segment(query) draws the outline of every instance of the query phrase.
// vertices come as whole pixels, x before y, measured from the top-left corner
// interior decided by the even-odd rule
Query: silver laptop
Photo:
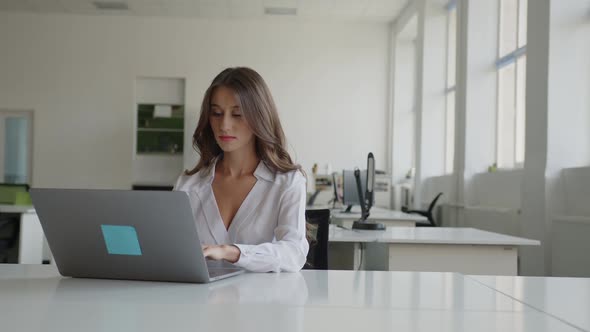
[[[74,277],[184,282],[204,283],[240,274],[245,271],[227,262],[207,260],[204,258],[187,192],[104,190],[55,189],[45,189],[33,188],[30,192],[32,200],[59,271],[62,275]]]

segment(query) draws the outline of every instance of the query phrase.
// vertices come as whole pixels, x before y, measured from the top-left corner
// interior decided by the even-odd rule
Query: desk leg
[[[358,270],[359,266],[361,263],[361,244],[357,243],[349,242],[330,242],[329,245],[328,259],[329,269],[332,270]],[[363,268],[361,265],[361,271]]]
[[[41,264],[43,259],[43,248],[44,234],[40,222],[36,213],[24,213],[21,215],[20,226],[19,243],[18,264]]]
[[[388,263],[389,255],[388,251],[389,247],[386,243],[369,242],[371,243],[364,243],[365,247],[363,251],[364,261],[364,269],[371,271],[388,271],[389,267],[389,261]]]

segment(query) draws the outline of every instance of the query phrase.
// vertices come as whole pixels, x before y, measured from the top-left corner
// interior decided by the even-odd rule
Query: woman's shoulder
[[[275,184],[282,186],[286,189],[292,187],[301,185],[306,183],[306,178],[303,173],[299,170],[294,170],[286,172],[276,172],[275,177]]]
[[[203,176],[203,171],[190,175],[189,176],[184,170],[179,176],[174,187],[174,190],[188,191],[196,186],[198,186],[206,180],[207,176]]]

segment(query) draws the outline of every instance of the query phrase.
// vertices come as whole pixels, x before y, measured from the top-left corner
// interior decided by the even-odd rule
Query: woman
[[[193,138],[193,146],[200,154],[200,159],[196,167],[180,176],[174,190],[188,191],[205,257],[216,260],[225,260],[248,270],[259,272],[299,271],[304,264],[309,247],[306,238],[305,215],[306,181],[300,166],[294,163],[286,150],[284,134],[273,99],[266,84],[260,75],[252,69],[240,67],[225,69],[215,78],[205,94],[202,104],[200,117]]]

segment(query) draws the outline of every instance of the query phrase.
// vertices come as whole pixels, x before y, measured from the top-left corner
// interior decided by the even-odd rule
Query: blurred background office
[[[2,206],[31,204],[23,194],[16,194],[12,184],[27,184],[33,187],[139,189],[168,189],[183,169],[193,167],[199,157],[192,148],[192,135],[199,115],[202,96],[215,74],[229,66],[248,66],[258,70],[268,83],[275,98],[293,156],[310,175],[310,194],[321,188],[316,204],[326,204],[333,196],[332,173],[337,172],[341,183],[342,171],[365,167],[367,152],[374,152],[381,194],[376,194],[377,207],[425,209],[438,192],[443,192],[435,213],[442,226],[472,227],[540,240],[543,246],[520,249],[520,273],[526,275],[590,276],[590,160],[590,0],[107,0],[0,0],[0,182],[7,184],[0,195]],[[4,209],[4,221],[14,217],[15,210]]]

